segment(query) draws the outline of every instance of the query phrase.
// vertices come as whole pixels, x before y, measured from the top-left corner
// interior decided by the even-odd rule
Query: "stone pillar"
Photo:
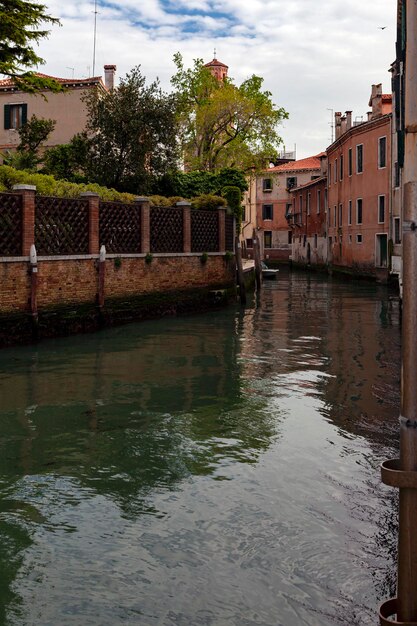
[[[100,200],[99,195],[93,192],[85,192],[80,194],[80,198],[84,198],[88,201],[89,223],[89,254],[95,255],[99,254],[99,206]]]
[[[218,249],[221,254],[226,251],[226,228],[225,223],[226,209],[219,207],[218,212],[218,223],[219,225],[218,230],[219,236]]]
[[[191,253],[191,203],[185,201],[181,201],[176,203],[176,207],[181,207],[183,210],[183,253]]]
[[[134,201],[135,204],[141,212],[141,247],[140,252],[144,254],[151,252],[150,247],[150,203],[148,197],[136,197]]]
[[[29,256],[31,247],[35,242],[35,198],[36,186],[30,185],[17,184],[13,186],[13,190],[22,196],[22,256]]]

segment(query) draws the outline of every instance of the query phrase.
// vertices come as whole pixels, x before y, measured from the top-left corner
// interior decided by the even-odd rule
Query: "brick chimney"
[[[369,104],[372,108],[372,115],[371,120],[382,115],[382,83],[376,85],[372,85],[372,90],[370,99]]]
[[[341,133],[341,119],[342,115],[341,112],[335,112],[334,116],[335,118],[335,138],[336,140],[340,137]]]
[[[116,69],[116,65],[104,65],[105,83],[106,88],[110,91],[114,89],[114,82]]]
[[[348,132],[352,126],[352,111],[347,111],[345,112],[346,118],[346,129]]]

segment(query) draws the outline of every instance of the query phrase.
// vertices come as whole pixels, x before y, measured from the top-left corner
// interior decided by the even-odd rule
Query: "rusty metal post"
[[[36,321],[37,318],[37,279],[38,273],[37,258],[37,254],[36,249],[33,243],[30,248],[30,252],[29,256],[30,262],[30,308],[31,314]]]
[[[404,187],[403,230],[403,306],[402,329],[402,382],[400,428],[400,458],[382,463],[382,482],[400,489],[398,557],[397,597],[383,604],[380,613],[380,625],[385,626],[395,624],[402,624],[408,626],[417,626],[417,384],[417,228],[417,33],[417,0],[404,0],[406,7],[406,39],[405,104],[405,156],[403,177]],[[395,614],[397,621],[389,620]]]

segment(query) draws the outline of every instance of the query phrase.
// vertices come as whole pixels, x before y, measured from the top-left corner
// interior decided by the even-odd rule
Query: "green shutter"
[[[11,128],[10,109],[11,109],[10,105],[6,105],[8,104],[4,105],[4,129],[9,129]]]
[[[22,125],[24,125],[27,121],[27,104],[23,104],[21,105],[22,109]]]

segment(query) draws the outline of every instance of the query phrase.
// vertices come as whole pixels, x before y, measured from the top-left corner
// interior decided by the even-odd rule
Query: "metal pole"
[[[400,430],[400,459],[385,462],[382,466],[382,480],[387,484],[398,487],[400,491],[397,598],[386,602],[381,608],[380,621],[381,625],[392,624],[406,624],[410,626],[417,626],[417,384],[417,229],[417,49],[417,0],[404,0],[406,11],[405,112],[405,155],[403,175],[404,191],[403,226],[403,307],[402,330],[402,384]],[[395,614],[398,621],[389,621],[388,617]]]
[[[253,229],[253,242],[254,256],[255,272],[255,276],[257,291],[260,291],[262,286],[262,272],[261,263],[260,246],[259,239],[256,233],[256,229]]]

